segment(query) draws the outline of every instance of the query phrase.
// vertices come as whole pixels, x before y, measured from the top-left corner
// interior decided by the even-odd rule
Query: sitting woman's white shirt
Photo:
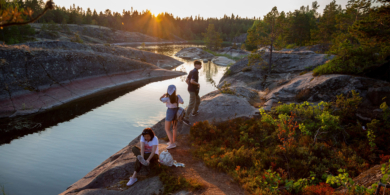
[[[144,139],[143,135],[141,135],[140,142],[144,142],[144,153],[151,153],[152,151],[153,146],[155,145],[157,146],[155,152],[155,154],[159,155],[159,147],[158,149],[159,142],[157,136],[153,136],[155,137],[150,141],[149,142]]]
[[[164,103],[166,103],[166,107],[171,108],[176,108],[178,107],[178,103],[173,103],[173,105],[170,101],[170,98],[168,97],[163,97],[165,98],[161,98],[161,101]],[[184,104],[184,102],[180,95],[177,95],[179,102],[179,103]]]

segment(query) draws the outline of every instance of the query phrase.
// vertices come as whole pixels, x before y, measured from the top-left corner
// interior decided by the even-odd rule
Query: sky
[[[277,6],[279,12],[283,11],[287,12],[299,9],[302,5],[311,7],[311,5],[314,0],[237,0],[192,0],[194,1],[185,0],[110,0],[53,0],[56,5],[68,7],[74,4],[86,10],[89,6],[93,12],[93,8],[100,12],[109,9],[113,12],[117,12],[122,13],[123,9],[130,10],[132,6],[134,10],[142,11],[148,9],[154,14],[165,12],[171,13],[175,16],[186,17],[199,15],[205,18],[214,17],[221,18],[225,14],[229,16],[233,13],[242,17],[257,18],[262,17],[271,11],[272,7]],[[322,13],[324,7],[332,1],[330,0],[316,0],[320,6],[318,12]],[[336,0],[337,4],[341,4],[344,9],[348,1],[349,0]]]

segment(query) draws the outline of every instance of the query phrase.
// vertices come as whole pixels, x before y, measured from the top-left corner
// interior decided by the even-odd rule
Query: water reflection
[[[194,47],[205,48],[205,46],[204,45],[194,44],[187,44],[185,45],[164,45],[146,46],[145,47],[139,46],[134,46],[138,49],[155,53],[162,54],[168,56],[174,57],[174,54],[184,48],[190,47]],[[131,47],[135,47],[133,46],[128,46]]]
[[[202,71],[205,75],[207,79],[207,82],[210,83],[209,80],[215,77],[216,74],[218,74],[218,66],[217,66],[211,62],[210,61],[203,64],[203,71]]]
[[[98,94],[94,94],[91,96],[87,96],[81,99],[67,103],[45,112],[31,115],[13,118],[4,118],[0,120],[0,129],[4,132],[0,138],[0,146],[6,143],[10,143],[14,139],[33,133],[42,131],[49,127],[53,126],[65,121],[69,121],[94,109],[114,100],[151,82],[160,80],[162,79],[150,79],[143,81],[135,82],[126,86],[122,86],[120,89],[101,92]],[[165,78],[169,80],[169,77]]]
[[[193,60],[187,60],[178,58],[173,55],[177,53],[177,52],[184,48],[190,47],[194,47],[205,48],[205,46],[203,45],[199,45],[194,44],[190,45],[159,45],[143,47],[141,46],[137,46],[136,48],[147,51],[166,55],[174,58],[184,62],[188,64],[192,64]],[[210,61],[207,62],[203,62],[203,66],[201,70],[198,72],[200,72],[200,76],[204,76],[206,79],[207,84],[208,83],[212,83],[209,81],[215,79],[214,77],[218,74],[218,69],[224,69],[220,66],[216,65]],[[180,66],[174,69],[174,70],[186,72],[190,72],[184,67],[186,66]],[[182,76],[180,81],[184,81],[186,80],[186,76]]]

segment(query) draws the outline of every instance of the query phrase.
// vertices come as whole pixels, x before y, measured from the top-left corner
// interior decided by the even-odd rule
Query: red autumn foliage
[[[386,155],[382,154],[380,156],[381,159],[380,164],[382,164],[388,162],[390,158],[390,155]]]
[[[333,194],[334,190],[329,184],[323,183],[319,183],[319,185],[315,185],[309,186],[303,189],[303,194],[306,195],[329,195]]]

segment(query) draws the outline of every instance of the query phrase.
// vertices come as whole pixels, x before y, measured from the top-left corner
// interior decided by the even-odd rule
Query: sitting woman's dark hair
[[[152,141],[155,135],[154,131],[150,128],[145,128],[142,133],[142,137],[143,136],[147,134],[150,135]]]

